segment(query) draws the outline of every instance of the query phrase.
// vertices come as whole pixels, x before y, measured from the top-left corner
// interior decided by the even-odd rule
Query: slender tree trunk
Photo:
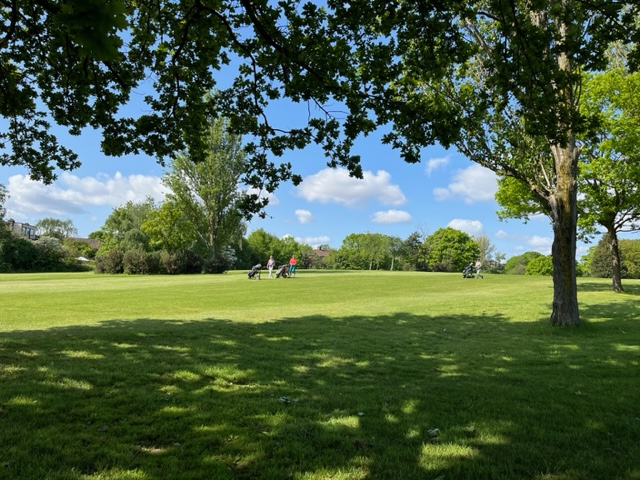
[[[551,215],[554,236],[552,248],[553,274],[553,297],[552,312],[550,320],[552,325],[563,326],[580,324],[579,311],[577,297],[577,287],[575,263],[576,248],[577,208],[577,184],[576,180],[577,158],[578,151],[575,146],[575,142],[571,141],[568,146],[553,145],[552,150],[556,166],[556,190],[550,199]]]
[[[211,215],[209,219],[209,241],[211,256],[211,260],[214,261],[217,259],[217,222],[215,218]]]
[[[613,291],[618,292],[623,292],[624,290],[622,285],[621,276],[621,263],[618,239],[615,229],[608,229],[609,239],[609,247],[611,255],[612,261],[612,287]]]

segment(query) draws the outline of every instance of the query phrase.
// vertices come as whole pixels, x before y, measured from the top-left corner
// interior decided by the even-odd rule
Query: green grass
[[[486,276],[484,280],[462,279],[461,275],[387,272],[300,272],[297,278],[249,281],[243,271],[217,276],[106,276],[90,274],[0,275],[0,478],[31,479],[495,479],[640,479],[640,281],[626,281],[627,294],[610,293],[608,280],[579,279],[579,300],[584,324],[577,328],[552,328],[548,323],[553,288],[549,277]]]

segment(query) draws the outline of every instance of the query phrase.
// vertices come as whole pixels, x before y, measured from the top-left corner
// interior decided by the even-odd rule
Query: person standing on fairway
[[[295,277],[296,265],[297,263],[295,255],[292,255],[292,256],[289,262],[289,277]]]
[[[475,264],[476,274],[476,279],[479,278],[483,278],[483,275],[481,274],[482,262],[478,258],[476,262]]]
[[[268,278],[272,278],[272,271],[275,266],[275,261],[272,255],[271,255],[267,263],[268,273]]]

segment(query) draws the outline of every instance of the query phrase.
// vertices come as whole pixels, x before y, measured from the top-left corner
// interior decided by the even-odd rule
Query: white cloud
[[[298,188],[298,194],[310,203],[316,201],[324,204],[335,203],[350,207],[363,206],[371,197],[383,205],[401,205],[405,203],[406,199],[399,186],[390,183],[391,175],[382,169],[375,173],[366,170],[363,174],[364,179],[351,178],[346,169],[332,169],[328,168],[305,178]]]
[[[313,237],[295,237],[296,242],[306,245],[309,245],[316,248],[320,245],[329,244],[331,238],[327,236],[317,236]]]
[[[433,158],[429,159],[426,163],[425,172],[429,177],[432,172],[439,168],[448,164],[449,162],[449,157],[444,157],[440,158]]]
[[[497,180],[494,172],[479,165],[475,164],[465,169],[459,171],[454,175],[453,180],[446,188],[436,188],[432,191],[437,201],[442,201],[447,200],[453,197],[461,197],[467,205],[477,202],[493,200],[497,189]]]
[[[80,177],[64,172],[57,181],[50,185],[45,184],[31,180],[27,175],[15,175],[10,177],[7,186],[10,197],[6,205],[8,210],[18,212],[20,216],[28,217],[33,215],[46,216],[65,216],[83,214],[87,214],[87,207],[105,206],[110,207],[117,207],[129,201],[142,202],[149,196],[157,200],[162,200],[167,190],[161,183],[160,177],[140,175],[132,175],[125,177],[119,171],[112,177],[101,175],[94,177]]]
[[[391,210],[375,212],[371,218],[372,223],[389,224],[402,223],[409,222],[412,217],[408,212],[399,210],[391,209]]]
[[[551,254],[551,249],[553,241],[552,237],[546,237],[537,235],[531,236],[510,234],[500,229],[495,236],[500,239],[519,243],[521,243],[513,248],[517,251],[531,251],[531,250],[539,252],[545,255]]]
[[[247,194],[257,194],[259,199],[268,198],[268,206],[274,206],[279,204],[280,202],[278,198],[274,193],[270,193],[265,190],[259,190],[255,188],[251,187],[245,190]]]
[[[295,214],[298,219],[299,223],[303,224],[307,224],[313,222],[314,218],[310,211],[301,209],[297,209],[296,211],[295,209]]]
[[[449,222],[448,227],[450,227],[464,232],[474,237],[483,234],[483,225],[480,221],[474,220],[459,219],[455,219]]]
[[[452,197],[451,193],[448,189],[438,187],[440,188],[435,188],[433,189],[433,193],[437,201],[444,201],[449,199]]]
[[[551,254],[551,250],[553,239],[549,237],[544,237],[536,235],[529,238],[527,242],[528,245],[533,248],[537,251],[545,255]]]
[[[510,234],[503,230],[499,230],[495,235],[497,239],[498,238],[511,241],[527,242],[528,241],[530,237],[525,235],[518,235]]]
[[[588,253],[590,246],[591,245],[582,244],[578,244],[576,248],[576,258],[580,258],[584,255]]]

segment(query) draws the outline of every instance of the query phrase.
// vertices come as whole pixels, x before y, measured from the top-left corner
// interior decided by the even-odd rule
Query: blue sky
[[[349,233],[375,232],[405,238],[415,230],[427,236],[442,227],[450,226],[466,232],[473,236],[486,235],[507,258],[530,250],[550,254],[552,238],[548,217],[536,217],[526,224],[518,220],[499,221],[495,212],[499,208],[494,198],[496,179],[493,173],[468,160],[457,151],[435,146],[424,149],[421,164],[407,164],[401,160],[397,152],[380,143],[379,136],[373,135],[359,141],[355,150],[362,158],[364,180],[352,178],[343,169],[329,169],[320,149],[315,147],[289,153],[282,159],[292,163],[295,171],[303,176],[303,183],[296,188],[290,183],[282,185],[271,197],[266,219],[253,219],[249,225],[249,231],[261,228],[279,237],[290,235],[299,241],[314,246],[325,244],[337,249]],[[164,170],[154,159],[146,156],[106,157],[99,150],[99,133],[88,130],[79,137],[62,136],[64,142],[79,154],[83,166],[71,172],[59,172],[59,179],[49,186],[29,180],[26,169],[19,167],[0,167],[0,182],[7,187],[10,197],[6,204],[6,217],[33,224],[46,217],[72,220],[80,236],[85,236],[101,227],[113,209],[129,201],[142,201],[149,195],[161,202],[165,191],[160,180]],[[578,259],[586,248],[579,245]]]
[[[254,218],[249,225],[249,232],[260,228],[279,237],[290,235],[300,242],[315,246],[328,243],[332,248],[339,248],[347,234],[369,232],[397,236],[404,239],[415,230],[427,236],[439,228],[450,226],[474,236],[485,235],[507,258],[529,251],[551,254],[552,233],[549,219],[543,216],[535,217],[525,224],[519,220],[499,221],[496,214],[499,207],[494,198],[497,186],[495,174],[467,159],[455,150],[446,150],[438,145],[423,149],[421,163],[406,164],[397,152],[381,143],[379,133],[358,140],[353,152],[361,156],[364,179],[351,178],[344,169],[328,169],[322,150],[315,145],[300,151],[289,152],[281,159],[292,163],[295,172],[303,176],[302,185],[283,184],[271,197],[266,219]],[[78,153],[83,166],[70,172],[58,172],[59,179],[49,186],[30,180],[26,168],[0,166],[0,183],[6,186],[10,197],[6,203],[6,217],[33,224],[46,217],[72,220],[82,238],[99,229],[113,209],[129,201],[143,201],[148,195],[160,202],[164,197],[165,189],[160,182],[165,169],[152,158],[145,156],[107,157],[100,152],[100,133],[87,128],[79,137],[73,137],[57,129],[60,142]],[[308,114],[307,107],[282,102],[270,108],[269,115],[272,124],[284,129],[301,126]],[[133,115],[144,106],[128,105],[126,113]],[[578,244],[577,259],[586,253],[588,246]],[[220,77],[227,84],[230,76]]]

